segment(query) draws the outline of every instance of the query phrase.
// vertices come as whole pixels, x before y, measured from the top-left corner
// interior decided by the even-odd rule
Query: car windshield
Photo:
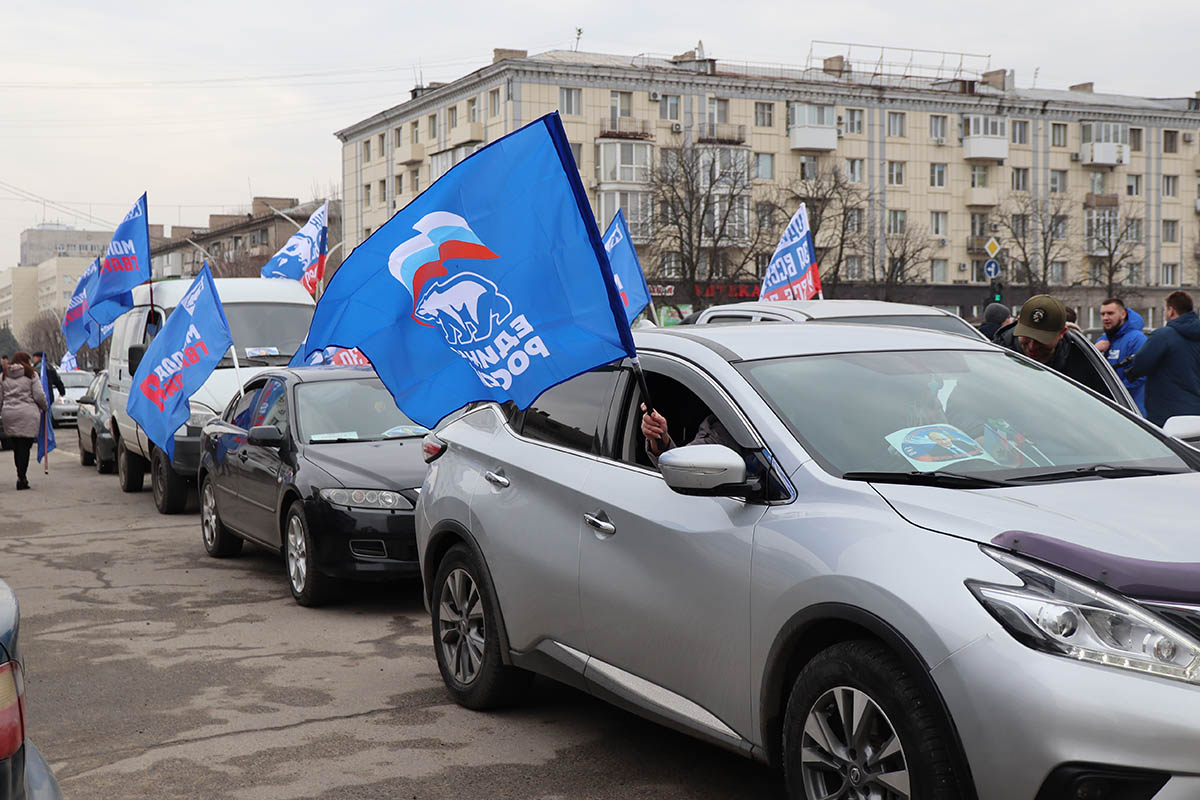
[[[313,443],[352,441],[375,441],[390,438],[420,437],[428,433],[427,429],[413,422],[397,408],[391,395],[377,377],[308,382],[300,384],[296,390],[297,419],[300,435],[306,442]]]
[[[311,305],[294,303],[248,302],[230,302],[222,305],[234,340],[237,346],[239,358],[251,364],[268,365],[286,364],[305,340],[315,307]],[[232,359],[227,356],[221,362],[220,366],[232,366]],[[168,310],[168,318],[173,309]]]
[[[946,351],[859,352],[745,362],[738,368],[782,418],[812,457],[834,473],[965,473],[1014,482],[1057,475],[1081,477],[1080,470],[1098,466],[1114,478],[1117,468],[1172,471],[1192,469],[1171,445],[1107,403],[1078,388],[1047,369],[1002,351]]]
[[[878,325],[911,327],[959,334],[979,338],[977,331],[962,319],[956,316],[937,314],[920,315],[864,315],[817,319],[812,321],[843,323],[857,323]]]
[[[89,373],[75,372],[65,372],[59,374],[65,388],[85,388],[90,385],[95,376]]]

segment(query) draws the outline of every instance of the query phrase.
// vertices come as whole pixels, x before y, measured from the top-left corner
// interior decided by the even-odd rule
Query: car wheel
[[[161,514],[176,514],[183,510],[186,503],[188,491],[187,481],[174,470],[166,453],[158,448],[154,448],[151,460],[151,482],[155,505]]]
[[[81,431],[77,431],[77,439],[80,461],[81,466],[92,466],[95,462],[95,451],[90,452],[84,447],[84,443]]]
[[[111,474],[115,469],[115,461],[112,459],[105,459],[100,454],[98,446],[98,439],[94,430],[92,436],[92,450],[95,461],[97,472],[101,474]]]
[[[438,566],[432,593],[432,618],[435,650],[439,668],[446,687],[455,701],[464,707],[479,710],[510,704],[528,687],[533,675],[529,672],[503,664],[498,624],[498,605],[488,577],[478,557],[466,546],[458,545],[448,551]]]
[[[203,542],[207,553],[211,556],[221,558],[237,555],[243,550],[244,541],[226,528],[221,522],[215,498],[215,492],[211,479],[206,476],[202,482],[200,493],[201,499],[201,522]]]
[[[320,606],[329,600],[335,583],[334,579],[321,573],[316,567],[315,549],[301,500],[295,500],[289,510],[284,529],[285,540],[284,544],[286,569],[292,596],[299,605],[310,607]]]
[[[862,640],[839,643],[819,653],[801,670],[787,703],[783,734],[783,759],[789,798],[847,798],[953,800],[963,797],[948,723],[944,720],[937,701],[914,677],[894,653],[876,642]]]
[[[145,468],[144,461],[139,457],[129,452],[125,445],[124,440],[120,439],[117,445],[117,458],[118,478],[121,490],[125,492],[139,492],[143,490]]]

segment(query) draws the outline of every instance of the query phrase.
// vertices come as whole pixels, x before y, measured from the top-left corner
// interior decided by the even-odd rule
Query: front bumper
[[[334,577],[370,581],[414,577],[420,574],[415,538],[414,518],[411,510],[397,511],[346,508],[329,504],[322,499],[310,500],[306,503],[307,522],[314,539],[316,567],[323,573]]]
[[[194,480],[197,475],[202,449],[201,436],[186,435],[184,436],[176,436],[174,440],[174,457],[172,461],[172,467],[175,472],[186,478]]]
[[[77,419],[79,409],[78,405],[69,405],[53,404],[51,407],[51,416],[53,424],[74,424]]]
[[[1063,763],[1078,762],[1155,770],[1172,775],[1166,785],[1154,796],[1156,800],[1177,800],[1200,796],[1200,686],[1084,663],[1031,650],[999,630],[964,647],[931,671],[954,719],[970,765],[980,800],[1033,800],[1050,772]]]

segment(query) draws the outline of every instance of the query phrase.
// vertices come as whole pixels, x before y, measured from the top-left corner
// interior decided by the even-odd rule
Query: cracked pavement
[[[290,798],[538,798],[666,798],[782,798],[780,777],[762,766],[636,717],[552,681],[539,679],[522,706],[494,713],[474,713],[452,704],[442,689],[418,582],[350,585],[330,608],[304,610],[291,600],[280,558],[250,545],[238,558],[215,560],[204,553],[195,506],[179,516],[157,515],[150,493],[121,494],[115,478],[81,466],[71,444],[51,454],[51,475],[31,470],[32,491],[14,492],[15,473],[9,452],[0,453],[0,576],[13,586],[21,603],[28,732],[53,767],[66,799],[128,797],[263,800]],[[58,431],[62,442],[74,442],[70,428]]]

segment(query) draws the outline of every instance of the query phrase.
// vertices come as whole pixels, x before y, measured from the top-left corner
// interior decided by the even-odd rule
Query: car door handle
[[[510,481],[501,473],[491,471],[487,471],[484,476],[487,481],[500,488],[506,488],[510,485]]]
[[[585,513],[583,515],[585,523],[600,533],[611,536],[615,533],[615,525],[611,522],[603,511],[599,511],[597,514]]]

